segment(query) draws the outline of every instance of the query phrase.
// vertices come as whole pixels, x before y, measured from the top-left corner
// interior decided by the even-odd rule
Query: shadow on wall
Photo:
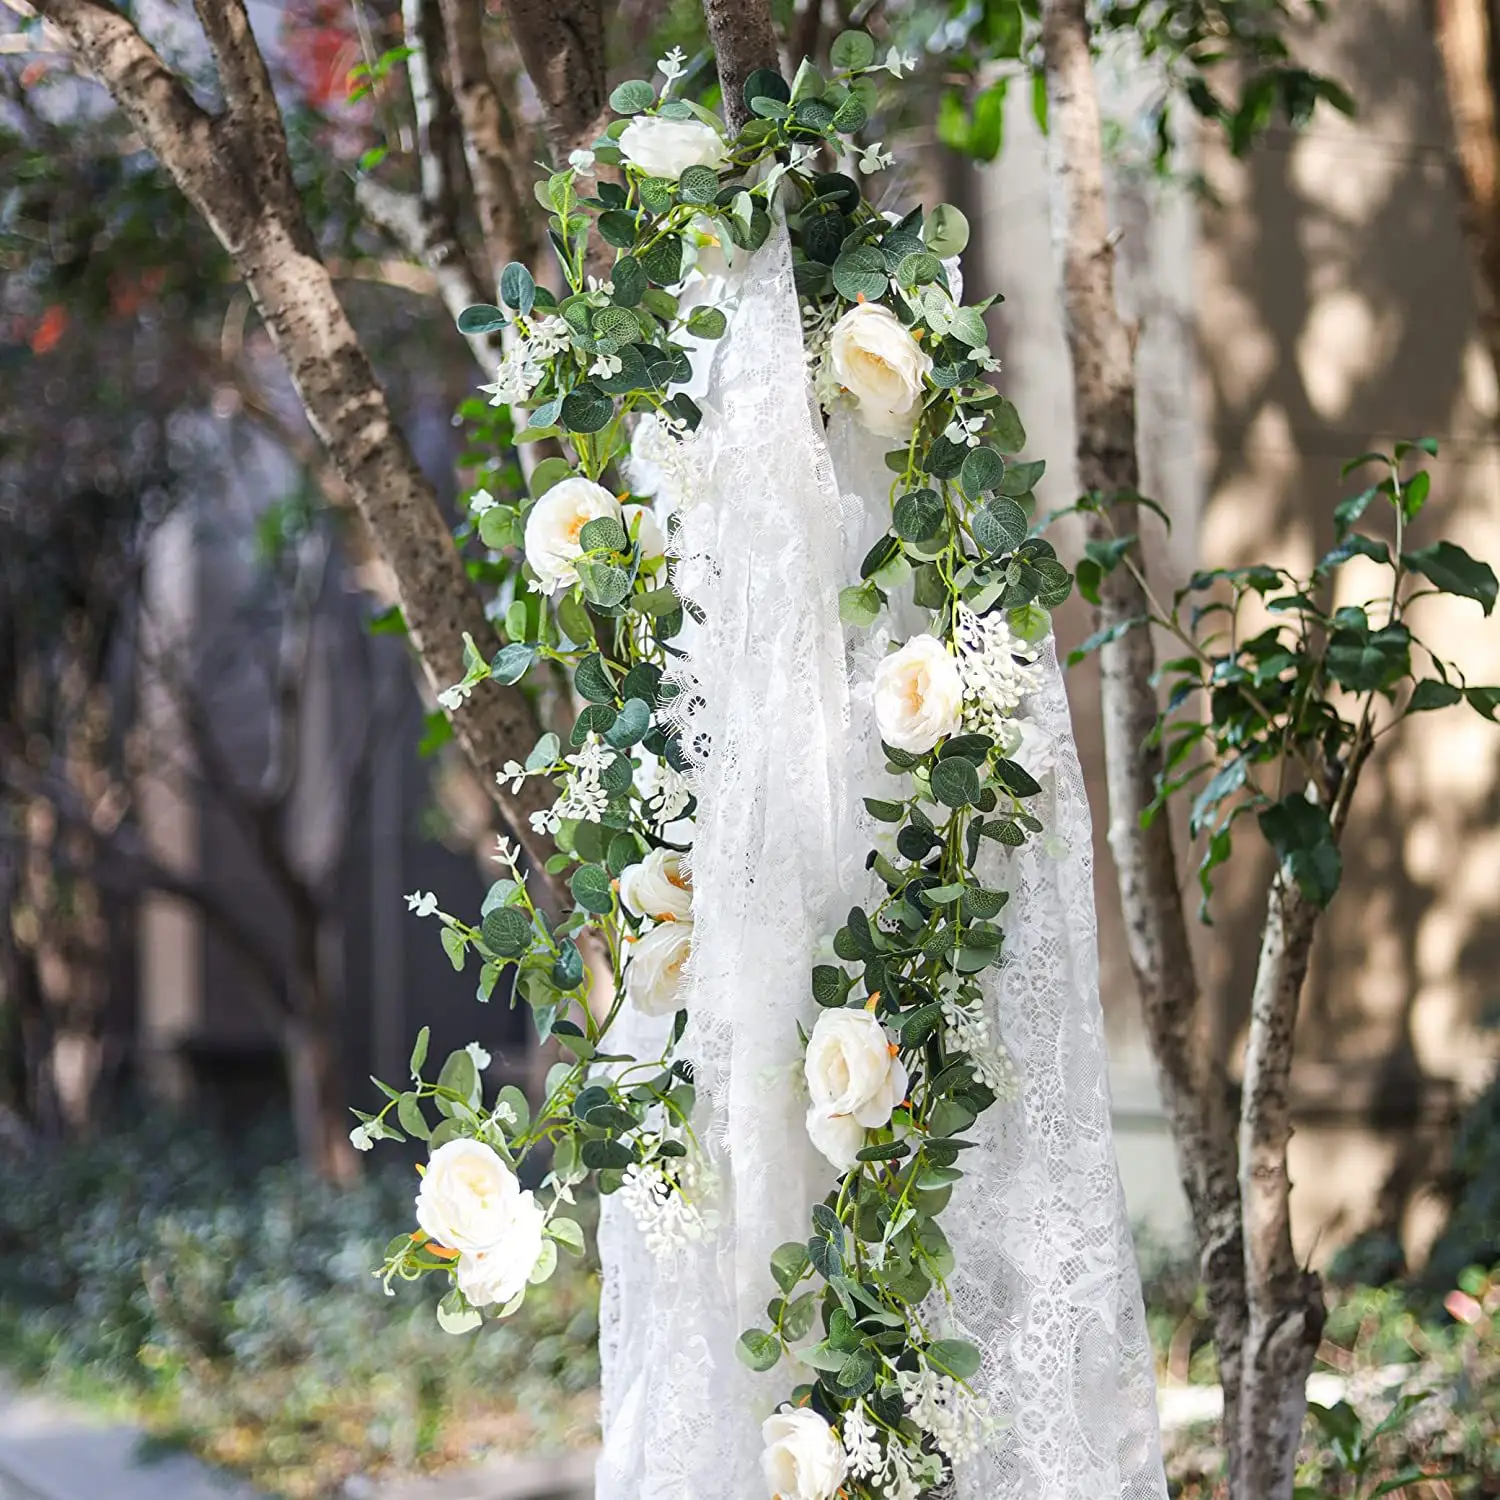
[[[1323,115],[1301,139],[1279,130],[1244,164],[1206,141],[1206,174],[1221,202],[1202,211],[1199,257],[1201,370],[1210,417],[1201,556],[1213,566],[1273,560],[1304,568],[1332,544],[1332,505],[1354,485],[1338,480],[1344,459],[1403,436],[1434,435],[1443,445],[1419,539],[1449,535],[1480,556],[1500,561],[1500,465],[1494,440],[1494,375],[1478,349],[1470,274],[1448,175],[1449,132],[1435,57],[1418,0],[1382,0],[1311,41],[1314,64],[1344,81],[1362,105],[1358,124]],[[1416,719],[1391,738],[1365,777],[1347,841],[1345,882],[1318,944],[1303,1016],[1302,1136],[1293,1149],[1302,1247],[1373,1227],[1400,1233],[1419,1254],[1435,1232],[1439,1214],[1425,1192],[1459,1100],[1482,1086],[1495,1049],[1481,1031],[1493,1009],[1500,962],[1500,785],[1500,733],[1468,713]],[[1236,1045],[1245,1021],[1265,872],[1240,867],[1222,884],[1220,929],[1204,974],[1218,1000],[1221,1046]],[[1479,682],[1500,677],[1500,626],[1437,600],[1420,622],[1427,640]],[[1369,1129],[1339,1143],[1357,1120]]]

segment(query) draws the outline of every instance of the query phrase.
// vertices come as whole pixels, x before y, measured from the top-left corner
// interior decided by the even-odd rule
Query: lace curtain
[[[770,1250],[787,1239],[806,1239],[809,1209],[831,1186],[832,1170],[806,1139],[797,1024],[814,1018],[808,972],[849,907],[873,896],[864,856],[881,835],[862,810],[886,780],[870,703],[870,678],[888,637],[840,625],[836,596],[890,515],[883,444],[842,417],[825,430],[802,379],[803,341],[786,237],[778,234],[726,278],[730,332],[714,348],[698,435],[680,449],[658,437],[637,467],[636,487],[656,489],[658,509],[676,509],[680,587],[704,615],[689,637],[679,710],[700,801],[694,838],[695,934],[682,1053],[694,1062],[710,1231],[703,1241],[657,1257],[619,1201],[604,1199],[601,1224],[604,1447],[598,1470],[598,1500],[762,1500],[760,1423],[795,1382],[787,1370],[753,1375],[733,1352],[740,1332],[764,1321]],[[936,1295],[926,1315],[984,1350],[978,1386],[1007,1421],[993,1445],[954,1477],[959,1500],[1164,1500],[1149,1342],[1113,1151],[1095,951],[1089,818],[1060,675],[1049,645],[1042,689],[1025,704],[1026,742],[1018,756],[1043,784],[1048,839],[994,854],[985,882],[1013,892],[1004,915],[1007,962],[988,979],[990,1020],[1020,1075],[1016,1098],[996,1104],[968,1135],[979,1142],[942,1221],[958,1260],[949,1305]],[[666,1023],[628,1015],[621,1046],[636,1052],[659,1043]]]

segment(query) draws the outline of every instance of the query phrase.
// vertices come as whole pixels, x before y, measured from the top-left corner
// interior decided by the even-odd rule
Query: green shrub
[[[433,1296],[403,1288],[394,1307],[371,1274],[393,1227],[410,1219],[414,1177],[397,1169],[340,1193],[274,1158],[266,1141],[229,1154],[207,1134],[158,1119],[138,1128],[0,1166],[0,1354],[14,1372],[126,1409],[158,1434],[186,1442],[211,1459],[242,1469],[268,1490],[299,1497],[331,1493],[350,1473],[440,1466],[500,1447],[561,1445],[592,1439],[597,1279],[588,1267],[534,1290],[521,1316],[456,1340],[437,1329]]]

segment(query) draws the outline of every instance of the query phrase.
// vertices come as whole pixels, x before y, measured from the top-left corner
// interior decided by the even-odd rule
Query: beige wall
[[[1179,581],[1190,567],[1268,560],[1303,568],[1329,544],[1343,458],[1403,436],[1432,435],[1443,444],[1419,541],[1446,535],[1491,560],[1500,560],[1500,458],[1493,435],[1496,383],[1475,336],[1472,292],[1447,171],[1447,123],[1421,0],[1365,0],[1344,9],[1307,55],[1349,87],[1363,107],[1357,124],[1324,114],[1300,137],[1279,129],[1243,164],[1205,136],[1198,162],[1214,199],[1159,185],[1122,154],[1112,211],[1121,230],[1122,302],[1141,320],[1141,429],[1145,486],[1174,516],[1173,536],[1152,541],[1157,573]],[[1500,1007],[1500,730],[1458,710],[1419,719],[1392,739],[1366,776],[1346,850],[1347,876],[1314,958],[1297,1081],[1302,1120],[1293,1151],[1299,1247],[1318,1256],[1375,1221],[1402,1230],[1419,1254],[1438,1222],[1424,1187],[1453,1109],[1490,1075],[1499,1037],[1481,1024]],[[1005,154],[979,185],[985,280],[1003,291],[1005,377],[1027,422],[1033,453],[1050,461],[1044,505],[1071,500],[1069,378],[1054,278],[1043,146],[1025,108],[1013,109]],[[1182,1227],[1166,1139],[1155,1113],[1107,859],[1099,834],[1104,993],[1113,1042],[1122,1160],[1133,1207],[1166,1231]],[[1217,926],[1198,944],[1220,1047],[1237,1047],[1253,967],[1265,865],[1245,854],[1220,889]],[[1500,682],[1500,626],[1471,606],[1433,601],[1417,630],[1478,681]],[[1075,722],[1102,818],[1095,682],[1080,669],[1073,685]],[[1114,114],[1127,122],[1141,75],[1120,66],[1105,75]],[[1065,637],[1087,628],[1078,610],[1059,622]]]

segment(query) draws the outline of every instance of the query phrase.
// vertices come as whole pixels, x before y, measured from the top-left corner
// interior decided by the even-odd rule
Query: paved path
[[[0,1385],[0,1500],[261,1500],[254,1490],[205,1466],[184,1453],[144,1456],[138,1429],[94,1418],[88,1413],[44,1394],[20,1393]]]

